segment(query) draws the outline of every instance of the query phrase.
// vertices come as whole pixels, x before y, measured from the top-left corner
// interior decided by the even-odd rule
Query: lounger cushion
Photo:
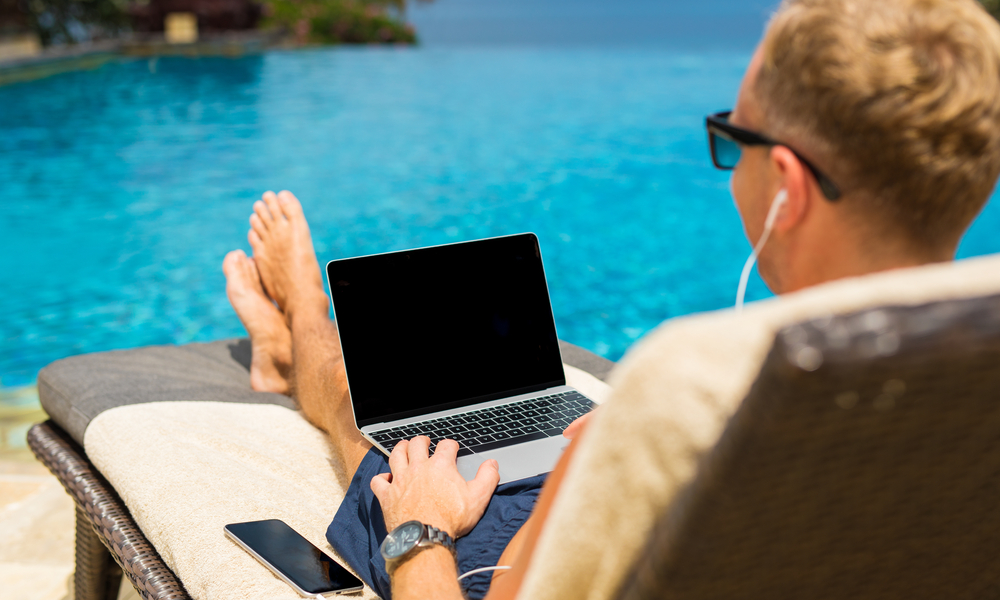
[[[83,443],[85,432],[91,421],[105,410],[127,405],[167,401],[194,401],[235,402],[245,404],[272,404],[294,409],[295,402],[287,396],[251,390],[249,380],[250,344],[248,339],[233,339],[209,343],[196,343],[180,346],[167,345],[80,355],[54,362],[39,373],[38,381],[40,402],[51,417],[78,442]],[[602,379],[606,377],[614,363],[562,340],[560,346],[564,362]]]
[[[800,322],[882,306],[914,306],[942,300],[988,296],[1000,293],[1000,257],[994,256],[843,280],[749,306],[741,316],[730,310],[672,320],[651,333],[632,349],[611,375],[612,395],[587,429],[541,536],[519,597],[526,600],[567,598],[602,599],[612,598],[657,518],[662,513],[683,514],[684,491],[753,384],[779,329]],[[873,331],[884,324],[877,310],[868,313]],[[815,354],[805,350],[795,360],[816,361]],[[875,348],[892,352],[891,338]]]
[[[39,400],[50,417],[78,442],[83,443],[85,432],[92,419],[108,409],[133,404],[168,401],[200,401],[237,402],[247,404],[274,404],[294,409],[294,401],[285,395],[251,391],[249,380],[250,346],[247,339],[234,339],[208,343],[197,343],[180,346],[158,346],[80,355],[54,362],[38,373]]]
[[[298,595],[222,534],[226,523],[275,518],[282,519],[320,548],[337,557],[324,535],[342,500],[349,482],[332,457],[327,436],[305,421],[297,411],[279,405],[194,401],[175,401],[126,405],[103,411],[91,421],[84,438],[86,454],[117,491],[142,530],[194,599],[224,600],[229,599],[294,600]],[[590,375],[567,364],[567,382],[600,402],[607,395],[609,386]],[[363,598],[376,597],[369,588]]]

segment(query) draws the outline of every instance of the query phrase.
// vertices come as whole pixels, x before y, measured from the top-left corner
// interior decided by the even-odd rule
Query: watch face
[[[388,534],[381,547],[381,552],[386,560],[397,558],[405,554],[415,547],[422,537],[423,529],[423,525],[417,521],[410,521],[401,525]]]

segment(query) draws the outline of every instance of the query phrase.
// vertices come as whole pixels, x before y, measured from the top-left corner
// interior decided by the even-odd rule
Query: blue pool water
[[[748,54],[741,52],[686,53],[667,49],[418,48],[279,52],[239,59],[122,61],[96,69],[0,88],[0,341],[0,386],[28,385],[47,362],[72,354],[153,344],[205,341],[244,334],[226,299],[220,263],[228,249],[249,248],[245,236],[252,202],[263,190],[288,188],[302,198],[321,260],[524,231],[536,231],[541,241],[560,337],[617,360],[633,341],[667,317],[731,306],[739,273],[749,249],[728,193],[728,177],[710,167],[702,125],[704,114],[731,106]],[[1000,211],[993,202],[962,245],[962,256],[1000,251]],[[758,279],[748,292],[751,299],[768,295]]]

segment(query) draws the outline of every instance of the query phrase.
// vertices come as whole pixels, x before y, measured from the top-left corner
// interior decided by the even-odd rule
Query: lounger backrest
[[[885,307],[802,323],[781,329],[747,398],[729,422],[715,448],[704,458],[693,481],[658,520],[646,546],[619,591],[620,600],[663,598],[710,600],[765,599],[976,599],[1000,597],[1000,295],[911,306]]]

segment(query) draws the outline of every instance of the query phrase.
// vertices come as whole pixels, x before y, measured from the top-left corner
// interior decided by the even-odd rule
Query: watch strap
[[[426,524],[422,524],[423,528],[421,538],[416,545],[403,555],[395,559],[386,561],[386,565],[387,573],[391,576],[399,566],[422,551],[436,545],[440,545],[448,549],[457,562],[457,551],[455,543],[452,537],[444,531],[432,526]]]
[[[454,555],[456,555],[456,549],[455,542],[449,534],[435,527],[424,524],[424,538],[417,544],[420,546],[428,546],[434,544],[439,544],[445,547]]]

